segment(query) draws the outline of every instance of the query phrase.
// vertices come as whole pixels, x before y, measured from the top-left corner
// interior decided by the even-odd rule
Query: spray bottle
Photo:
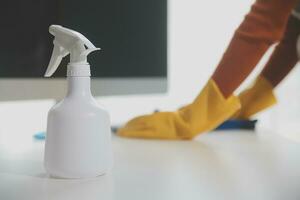
[[[94,177],[106,173],[110,168],[112,163],[111,135],[109,114],[105,109],[98,106],[96,101],[91,94],[90,85],[90,66],[87,61],[88,54],[99,49],[94,46],[86,37],[77,32],[58,25],[50,25],[49,32],[55,37],[53,42],[54,47],[49,65],[45,74],[46,77],[50,77],[56,70],[61,62],[62,58],[70,54],[70,61],[67,67],[67,74],[68,90],[65,98],[51,108],[48,114],[46,139],[44,164],[47,172],[52,176],[66,178],[83,178]]]

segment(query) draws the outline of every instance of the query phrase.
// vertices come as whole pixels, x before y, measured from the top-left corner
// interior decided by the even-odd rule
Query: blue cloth
[[[45,132],[37,132],[36,135],[35,133],[33,137],[38,140],[45,140],[46,135]]]
[[[257,121],[258,120],[227,120],[215,129],[216,130],[229,130],[240,129],[249,130],[253,130],[255,129],[255,125]]]

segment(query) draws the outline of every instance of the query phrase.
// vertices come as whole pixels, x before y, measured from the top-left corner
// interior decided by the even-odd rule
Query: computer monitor
[[[56,24],[78,31],[84,35],[98,47],[103,50],[91,54],[88,59],[91,66],[92,78],[92,91],[95,96],[104,95],[165,92],[167,88],[167,0],[88,0],[82,1],[74,0],[13,1],[4,2],[0,8],[1,17],[0,46],[0,100],[14,100],[52,98],[59,99],[65,95],[66,87],[66,66],[70,57],[64,59],[53,78],[43,78],[53,49],[53,37],[48,30],[49,25]]]

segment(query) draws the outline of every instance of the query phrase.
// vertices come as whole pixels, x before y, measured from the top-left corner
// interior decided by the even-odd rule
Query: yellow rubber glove
[[[210,131],[229,118],[238,110],[240,109],[240,103],[238,98],[232,95],[226,99],[223,96],[215,82],[211,78],[202,91],[194,101],[193,103],[186,106],[175,112],[160,112],[135,118],[130,121],[122,128],[118,130],[118,135],[128,137],[132,137],[156,139],[191,139],[199,134],[203,132]]]
[[[268,80],[261,76],[259,76],[251,87],[242,92],[239,96],[241,104],[241,109],[231,118],[240,119],[248,119],[253,115],[273,105],[277,102],[276,98],[273,92],[273,87]]]

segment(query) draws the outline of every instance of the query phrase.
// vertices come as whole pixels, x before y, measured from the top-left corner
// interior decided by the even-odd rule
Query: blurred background
[[[167,8],[167,55],[161,63],[167,63],[167,91],[165,91],[165,85],[158,85],[163,89],[145,94],[142,91],[137,94],[121,94],[99,95],[96,99],[110,111],[112,123],[115,125],[119,125],[138,115],[152,113],[155,109],[164,110],[174,110],[181,106],[191,102],[198,94],[214,70],[227,46],[232,36],[234,31],[243,19],[244,16],[249,10],[253,0],[236,0],[224,1],[218,0],[210,1],[188,0],[169,0]],[[297,126],[300,121],[300,94],[297,92],[300,86],[300,72],[297,66],[294,71],[280,86],[276,92],[280,104],[257,116],[259,119],[259,128],[275,130],[277,132],[287,137],[300,138],[300,131]],[[52,106],[55,101],[49,98],[39,101],[38,99],[22,101],[24,105],[35,104],[37,118],[28,120],[40,120],[44,126],[35,128],[38,130],[44,130],[46,126],[46,117],[48,109]],[[1,104],[6,106],[1,108],[1,112],[7,112],[8,116],[17,120],[22,119],[29,111],[24,109],[24,115],[14,116],[8,114],[19,108],[16,102],[6,101],[2,101]],[[265,63],[273,48],[271,48],[266,54],[250,77],[244,82],[237,92],[251,83],[255,75],[259,73],[263,64]],[[26,32],[26,25],[23,32],[19,32],[16,36],[17,38]],[[158,16],[157,13],[151,13],[153,17]],[[109,44],[110,41],[103,41],[103,44]],[[49,37],[51,43],[52,37],[46,32]],[[90,41],[96,40],[93,35]],[[40,69],[46,69],[45,65]],[[101,41],[98,45],[102,47]],[[109,84],[105,86],[109,89]],[[146,87],[151,87],[151,84]],[[102,57],[98,55],[92,55]]]
[[[168,81],[169,85],[167,94],[159,95],[115,96],[102,98],[101,102],[107,105],[111,112],[113,120],[120,124],[130,118],[142,114],[151,112],[157,108],[163,110],[173,110],[193,100],[200,91],[214,70],[227,46],[235,30],[249,10],[254,0],[207,1],[187,0],[183,1],[177,0],[168,0]],[[300,70],[297,66],[279,86],[276,91],[279,104],[256,116],[259,120],[257,129],[266,129],[274,131],[287,137],[300,141],[300,130],[298,124],[300,121],[300,93],[298,91],[300,87]],[[237,91],[237,93],[250,84],[261,70],[274,48],[271,47],[251,75],[241,86]],[[123,110],[129,105],[135,105],[126,112]]]

